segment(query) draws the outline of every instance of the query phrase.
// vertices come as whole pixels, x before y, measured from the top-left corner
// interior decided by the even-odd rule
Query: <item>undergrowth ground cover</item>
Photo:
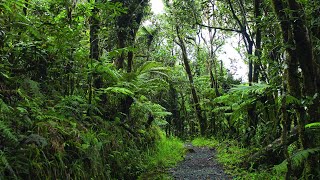
[[[145,165],[145,169],[147,169],[147,172],[143,173],[138,179],[143,180],[150,179],[154,180],[155,179],[163,180],[161,179],[171,179],[171,176],[167,173],[167,169],[171,167],[173,167],[180,161],[182,161],[185,154],[185,149],[182,141],[179,139],[175,137],[166,137],[164,133],[160,131],[160,140],[156,142],[155,146],[156,147],[151,150],[146,152],[145,156],[146,158]]]
[[[257,170],[253,170],[252,168],[247,169],[242,166],[243,163],[252,151],[248,148],[241,146],[237,141],[233,140],[222,140],[222,141],[215,139],[200,138],[196,138],[192,141],[192,145],[200,147],[204,146],[214,148],[217,152],[216,158],[219,163],[224,167],[226,173],[227,173],[233,177],[233,179],[284,179],[284,177],[279,175],[271,169],[261,168]]]

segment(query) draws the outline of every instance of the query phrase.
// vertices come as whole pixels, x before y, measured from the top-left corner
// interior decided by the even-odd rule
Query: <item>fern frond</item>
[[[226,94],[226,95],[221,96],[214,99],[213,102],[218,103],[224,103],[229,101],[231,97],[231,95],[230,94]]]
[[[168,122],[166,120],[157,118],[154,120],[154,124],[156,124],[158,126],[164,126],[168,124]]]
[[[100,90],[105,90],[107,92],[112,92],[114,93],[127,95],[132,96],[135,94],[130,90],[126,88],[116,87],[108,87],[110,88],[102,89]]]
[[[157,67],[161,67],[163,66],[162,63],[154,61],[148,61],[146,62],[142,65],[142,66],[137,69],[137,73],[140,74],[148,72],[149,70]]]
[[[141,66],[141,67],[137,69],[136,74],[137,72],[137,77],[141,79],[145,79],[147,75],[152,74],[157,74],[161,76],[168,77],[169,77],[167,73],[168,72],[170,71],[170,68],[166,67],[164,67],[162,63],[154,61],[149,61],[145,63]]]
[[[140,29],[143,34],[146,35],[152,34],[150,32],[150,28],[149,30],[146,26],[142,26]]]
[[[316,123],[312,123],[305,125],[305,128],[312,129],[316,129],[320,128],[320,122],[314,122]]]
[[[251,93],[260,94],[264,93],[267,89],[271,87],[270,85],[266,84],[258,83],[256,83],[251,86],[245,85],[237,85],[232,88],[231,87],[231,92],[236,93],[246,94]]]
[[[0,161],[1,159],[0,163],[0,167],[4,167],[5,169],[9,170],[9,172],[13,175],[14,179],[18,179],[16,175],[16,174],[11,166],[8,161],[6,157],[4,152],[1,150],[0,151]],[[4,171],[4,169],[1,169],[1,171]]]
[[[18,141],[17,137],[13,134],[12,130],[1,120],[0,121],[0,130],[1,134],[0,132],[1,136],[2,136],[6,139],[4,140],[7,141],[14,143],[17,143]]]
[[[44,146],[48,145],[47,139],[42,136],[41,136],[37,134],[32,134],[30,135],[25,139],[24,143],[27,144],[31,144],[33,143],[40,147],[46,147]]]
[[[300,105],[301,103],[301,101],[295,97],[290,95],[287,95],[286,98],[286,104],[293,104]]]
[[[312,154],[320,153],[320,147],[315,148],[310,149],[302,150],[296,153],[291,157],[292,163],[293,168],[299,167],[302,163],[303,162]],[[280,173],[286,172],[287,170],[287,165],[288,163],[286,158],[281,164],[274,166],[274,170]]]
[[[228,110],[231,110],[231,107],[227,106],[222,106],[220,107],[215,108],[214,107],[213,112],[224,112]]]
[[[3,113],[7,113],[11,111],[13,109],[9,106],[0,98],[0,112]]]
[[[40,86],[39,88],[40,84],[39,83],[30,79],[25,79],[22,84],[22,88],[29,94],[31,93],[31,95],[40,96],[42,95],[40,90]]]

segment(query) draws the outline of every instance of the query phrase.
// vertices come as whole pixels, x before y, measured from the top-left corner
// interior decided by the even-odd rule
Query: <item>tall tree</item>
[[[146,8],[149,4],[149,0],[129,0],[131,1],[123,0],[113,0],[113,2],[121,2],[123,5],[123,7],[127,8],[127,12],[124,13],[117,18],[116,27],[117,25],[117,30],[118,48],[123,50],[121,51],[123,51],[116,61],[116,65],[118,69],[124,68],[125,58],[125,53],[124,48],[132,48],[134,47],[136,35],[139,28],[141,24],[143,18],[146,13]],[[132,71],[133,61],[133,57],[134,55],[133,50],[128,50],[127,53],[127,72],[131,72]]]
[[[99,59],[99,39],[98,35],[100,26],[99,23],[100,23],[98,18],[99,14],[98,15],[99,11],[97,7],[99,0],[96,0],[93,7],[91,17],[89,18],[90,28],[90,53],[89,58],[90,56],[91,67],[93,67],[93,61],[98,61]],[[97,88],[101,88],[102,86],[101,78],[94,79],[96,78],[94,74],[91,74],[89,77],[89,104],[92,104],[93,92],[93,85],[92,87],[93,82],[91,81],[95,80],[94,87]]]
[[[199,99],[195,88],[194,83],[192,72],[190,66],[186,48],[185,41],[182,39],[179,28],[176,24],[176,31],[179,42],[176,43],[180,46],[182,53],[182,58],[189,81],[191,90],[191,93],[193,98],[196,114],[199,121],[200,127],[200,131],[203,136],[206,134],[207,122],[207,121],[203,116],[201,108]]]
[[[283,41],[287,48],[286,49],[288,56],[286,60],[288,67],[288,88],[290,93],[295,97],[300,99],[306,96],[314,97],[317,92],[316,81],[316,72],[315,68],[316,66],[313,54],[313,47],[309,38],[309,31],[306,26],[305,16],[302,9],[302,6],[294,0],[289,0],[285,3],[279,0],[273,0],[273,6],[281,25]],[[316,122],[316,117],[319,117],[318,106],[317,108],[318,101],[318,97],[315,97],[314,104],[310,105],[307,111],[302,107],[297,107],[297,112],[299,115],[298,121],[300,142],[305,149],[314,147],[307,138],[305,131],[305,123]],[[316,159],[309,159],[309,165],[308,169],[314,174],[316,174],[317,164]],[[302,87],[296,82],[299,82],[298,67],[301,67],[303,78]],[[291,11],[285,11],[285,7],[291,9]],[[310,114],[308,120],[307,119],[306,113]]]

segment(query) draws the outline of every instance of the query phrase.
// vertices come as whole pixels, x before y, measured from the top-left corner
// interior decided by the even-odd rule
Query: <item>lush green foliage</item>
[[[184,151],[185,151],[183,142],[175,137],[171,137],[167,138],[164,133],[161,133],[160,140],[156,142],[154,153],[156,154],[150,154],[148,159],[147,160],[149,163],[150,168],[159,168],[172,167],[182,160],[184,156]]]
[[[182,143],[177,138],[165,138],[164,131],[167,137],[177,136],[186,140],[201,135],[226,140],[221,142],[211,139],[197,138],[192,141],[193,145],[217,148],[219,161],[237,177],[272,179],[268,169],[255,171],[259,167],[275,167],[281,175],[319,178],[319,133],[320,99],[319,95],[320,23],[319,1],[283,0],[252,1],[246,0],[164,0],[166,13],[155,16],[151,14],[149,1],[133,0],[94,0],[86,1],[64,0],[0,0],[0,179],[7,177],[14,179],[62,179],[132,179],[149,170],[157,174],[156,168],[163,171],[180,160],[183,153]],[[233,67],[225,67],[222,59],[224,46],[229,40],[236,41],[238,36],[239,40],[236,49],[249,67],[248,84],[234,77]],[[240,168],[246,158],[253,161],[249,173]],[[247,158],[257,152],[263,152],[264,161]]]
[[[320,148],[314,148],[312,149],[300,150],[300,151],[293,153],[291,157],[292,165],[294,169],[298,169],[298,167],[301,167],[304,162],[305,162],[307,158],[313,154],[318,154],[320,152]],[[279,173],[285,174],[286,171],[287,173],[287,167],[288,163],[286,158],[281,164],[274,166],[274,170]]]
[[[199,147],[215,147],[219,146],[219,141],[218,141],[214,139],[209,139],[202,137],[197,138],[193,139],[191,143],[192,143],[192,145]]]
[[[171,167],[174,167],[180,161],[182,161],[185,154],[185,150],[184,145],[182,141],[174,137],[169,137],[168,139],[162,131],[159,142],[157,140],[155,147],[150,150],[146,152],[146,156],[145,165],[147,170],[148,171],[144,173],[138,178],[143,179],[170,179],[170,175],[167,174],[167,169]]]

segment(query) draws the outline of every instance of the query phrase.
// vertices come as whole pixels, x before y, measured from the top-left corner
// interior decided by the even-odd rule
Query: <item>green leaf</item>
[[[2,72],[0,72],[1,75],[7,79],[10,79],[10,76],[9,75]]]
[[[28,113],[28,111],[26,109],[21,107],[17,107],[17,111],[18,109],[20,113]]]
[[[320,122],[314,122],[316,123],[312,123],[305,125],[305,128],[315,129],[320,128]]]
[[[295,97],[290,95],[287,95],[286,98],[286,104],[293,104],[300,105],[301,103],[301,101]]]
[[[104,90],[107,90],[105,91],[113,92],[118,94],[122,94],[132,96],[135,94],[130,90],[126,88],[118,87],[110,87]]]
[[[294,154],[291,158],[293,167],[299,167],[303,161],[305,161],[310,155],[311,154],[319,153],[320,151],[320,147],[316,147],[318,148],[306,149],[307,150],[302,150]],[[288,165],[287,159],[280,164],[273,167],[275,168],[272,168],[278,172],[282,173],[287,171],[287,163]]]

